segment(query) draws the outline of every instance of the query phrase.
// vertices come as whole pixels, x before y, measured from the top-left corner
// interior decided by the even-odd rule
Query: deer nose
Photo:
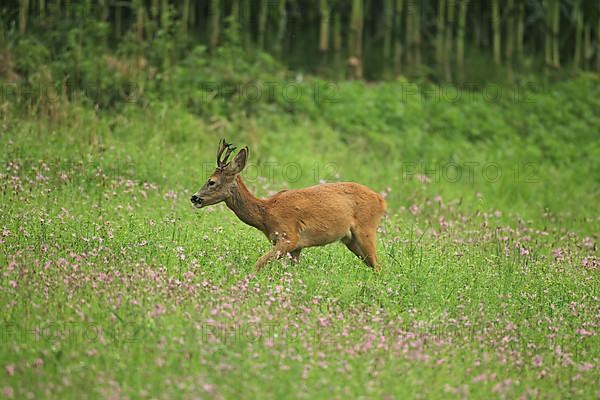
[[[191,198],[191,202],[193,203],[197,203],[200,199],[197,195],[193,195]]]

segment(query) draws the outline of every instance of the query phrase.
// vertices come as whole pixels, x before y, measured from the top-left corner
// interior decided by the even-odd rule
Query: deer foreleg
[[[274,248],[269,251],[259,258],[255,264],[255,268],[256,272],[259,272],[261,268],[271,260],[275,255],[275,248]]]
[[[292,260],[297,261],[299,257],[300,251],[297,247],[297,240],[282,239],[277,242],[273,249],[270,250],[257,260],[255,266],[256,272],[260,271],[260,269],[274,258],[279,259],[290,253]]]

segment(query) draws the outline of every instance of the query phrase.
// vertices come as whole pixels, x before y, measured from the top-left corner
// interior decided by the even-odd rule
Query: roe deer
[[[325,245],[337,241],[342,241],[349,249],[369,266],[379,271],[376,254],[376,232],[379,221],[386,209],[386,204],[382,196],[365,186],[351,182],[327,183],[296,190],[284,190],[267,199],[256,198],[248,189],[239,174],[245,168],[249,149],[245,147],[238,152],[232,162],[228,162],[229,157],[236,148],[222,140],[219,145],[217,153],[217,167],[202,188],[191,197],[191,201],[197,209],[224,201],[240,220],[262,231],[275,247],[258,259],[255,265],[257,272],[273,258],[278,259],[289,254],[292,261],[298,262],[302,248]]]

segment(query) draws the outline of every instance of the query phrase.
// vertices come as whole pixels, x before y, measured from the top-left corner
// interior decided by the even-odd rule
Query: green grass
[[[294,104],[295,109],[284,113],[277,104],[258,104],[256,114],[202,119],[171,98],[126,107],[118,112],[96,112],[76,104],[60,104],[61,113],[53,120],[8,114],[0,141],[4,165],[0,177],[0,245],[2,332],[0,388],[6,397],[97,398],[287,398],[407,397],[592,398],[598,395],[598,260],[599,130],[597,79],[586,77],[542,90],[536,103],[470,101],[460,102],[399,101],[402,82],[371,87],[357,83],[341,83],[338,104]],[[285,187],[301,187],[327,180],[352,180],[387,193],[389,211],[381,225],[378,248],[383,270],[376,275],[340,244],[304,250],[300,264],[271,263],[256,276],[252,264],[270,247],[266,239],[221,205],[198,211],[187,200],[201,186],[213,164],[217,142],[223,136],[238,145],[250,146],[250,162],[258,165],[263,179],[248,171],[249,186],[261,196]],[[441,175],[446,165],[471,163],[496,164],[504,172],[496,183],[484,178],[478,166],[471,181],[465,172],[457,183]],[[287,162],[303,173],[297,180],[285,179]],[[513,165],[523,166],[532,165],[515,179]],[[275,163],[272,176],[267,176],[269,162]]]

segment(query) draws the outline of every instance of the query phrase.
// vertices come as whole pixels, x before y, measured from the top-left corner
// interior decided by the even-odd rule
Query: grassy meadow
[[[562,83],[540,84],[534,92],[515,97],[515,87],[503,87],[505,95],[496,102],[477,92],[470,98],[405,96],[409,82],[376,83],[338,82],[333,101],[317,101],[309,90],[297,100],[237,103],[217,98],[191,103],[182,89],[181,96],[157,96],[106,110],[97,110],[81,102],[57,102],[46,116],[41,110],[4,109],[0,137],[0,306],[2,310],[0,360],[0,392],[4,398],[518,398],[531,399],[598,398],[600,377],[598,241],[600,180],[600,80],[584,75]],[[379,229],[378,251],[383,271],[377,275],[340,244],[304,250],[299,264],[273,262],[256,275],[252,265],[270,246],[262,234],[238,220],[223,204],[196,211],[188,201],[214,168],[216,147],[220,138],[250,148],[250,165],[243,177],[258,196],[326,181],[357,181],[385,194],[389,209]],[[198,116],[197,106],[211,114]]]

